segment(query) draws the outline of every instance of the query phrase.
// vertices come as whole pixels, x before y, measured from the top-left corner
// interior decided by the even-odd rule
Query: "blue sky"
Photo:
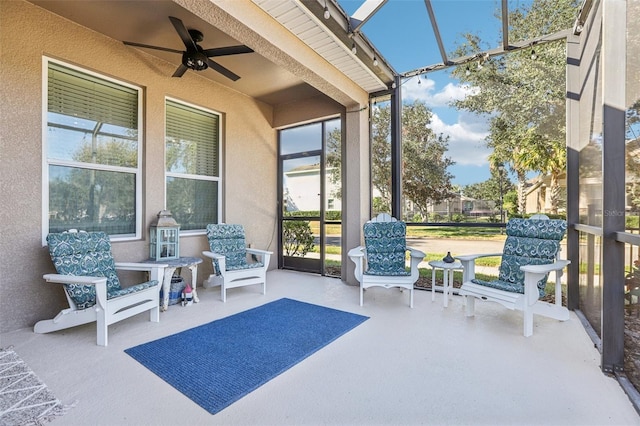
[[[404,82],[402,96],[404,101],[423,100],[430,107],[434,114],[432,125],[434,131],[449,136],[449,156],[457,163],[449,169],[455,176],[453,183],[463,185],[483,181],[490,177],[487,160],[489,152],[484,146],[484,139],[488,133],[487,119],[447,106],[452,100],[461,99],[475,88],[465,87],[456,80],[451,78],[447,69],[423,75],[418,85],[418,76]],[[397,72],[402,73],[442,62],[424,0],[389,0],[361,29],[365,35]],[[432,4],[446,52],[449,56],[462,39],[462,33],[469,32],[479,35],[489,48],[497,47],[501,43],[500,22],[494,15],[500,11],[500,0],[433,0]],[[362,4],[362,0],[339,0],[339,4],[350,15]],[[532,0],[509,0],[510,10],[523,5],[529,5]]]

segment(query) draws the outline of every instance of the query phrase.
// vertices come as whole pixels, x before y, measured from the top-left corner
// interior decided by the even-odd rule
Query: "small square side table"
[[[453,290],[453,279],[454,271],[463,269],[461,262],[457,260],[452,263],[447,263],[443,261],[432,261],[428,262],[432,269],[432,302],[435,301],[435,287],[436,269],[443,269],[443,306],[448,307],[449,294],[452,294]]]

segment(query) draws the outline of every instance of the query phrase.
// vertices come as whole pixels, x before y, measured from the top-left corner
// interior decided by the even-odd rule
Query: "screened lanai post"
[[[394,81],[395,86],[391,93],[391,188],[391,215],[396,218],[402,221],[402,175],[401,177],[402,163],[402,106],[401,85],[402,81],[401,76],[395,76]]]
[[[602,180],[602,188],[620,188],[621,190],[602,190],[602,277],[604,285],[602,287],[602,367],[604,372],[624,371],[624,346],[625,324],[623,284],[625,280],[624,274],[625,244],[616,240],[616,233],[625,231],[625,194],[624,190],[625,168],[619,165],[625,164],[626,79],[620,77],[618,70],[625,70],[627,58],[626,51],[626,1],[603,1],[602,24],[603,31],[601,55],[602,73],[602,117],[603,121]]]
[[[580,69],[579,65],[582,52],[578,35],[571,34],[567,38],[566,46],[567,50],[567,62],[566,83],[567,95],[566,99],[567,159],[567,224],[574,224],[579,223],[579,208],[580,196],[579,177],[580,121],[580,104],[579,100],[581,87],[580,78]],[[580,258],[580,248],[579,233],[574,227],[569,226],[567,232],[567,258],[574,260],[567,268],[567,308],[572,311],[579,309],[580,285],[580,262],[576,261]]]
[[[354,276],[355,264],[349,260],[348,253],[350,248],[361,245],[363,238],[363,224],[370,219],[371,194],[370,181],[370,149],[369,108],[362,108],[362,105],[368,105],[368,98],[360,105],[348,107],[343,115],[343,149],[342,174],[343,178],[342,187],[342,223],[341,260],[341,280],[351,285],[360,285]]]

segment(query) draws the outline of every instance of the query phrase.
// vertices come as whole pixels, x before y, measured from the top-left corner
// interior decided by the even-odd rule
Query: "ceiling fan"
[[[194,29],[187,29],[181,20],[175,17],[169,16],[170,20],[186,47],[185,51],[125,41],[122,42],[127,45],[165,51],[182,54],[182,63],[171,77],[180,77],[189,69],[196,71],[200,71],[211,68],[233,81],[237,81],[240,77],[228,69],[212,60],[211,57],[223,56],[247,53],[253,53],[252,49],[244,45],[205,49],[198,45],[204,38],[201,31]]]

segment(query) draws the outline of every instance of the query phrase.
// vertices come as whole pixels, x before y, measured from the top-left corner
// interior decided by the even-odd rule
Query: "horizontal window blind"
[[[136,130],[138,126],[138,91],[134,89],[94,77],[88,74],[50,62],[48,68],[48,111],[68,116],[81,118]]]
[[[98,230],[123,237],[139,237],[141,233],[140,213],[142,194],[140,159],[141,136],[139,130],[142,119],[139,115],[139,104],[141,89],[115,80],[48,60],[46,68],[47,111],[44,115],[46,157],[43,175],[46,179],[47,202],[43,204],[43,220],[49,223],[43,230],[43,240],[47,233],[73,228],[90,231]]]
[[[173,172],[206,176],[219,176],[218,162],[219,140],[219,115],[185,105],[180,103],[167,100],[166,107],[166,139],[168,155],[166,168],[168,172]]]

